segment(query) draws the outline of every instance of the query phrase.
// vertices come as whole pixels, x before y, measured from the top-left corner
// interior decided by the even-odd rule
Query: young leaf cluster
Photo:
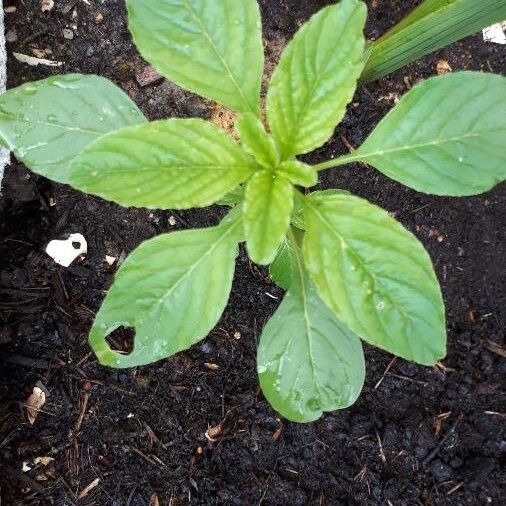
[[[439,195],[472,195],[486,191],[506,178],[506,78],[492,74],[464,72],[429,79],[408,92],[353,154],[311,166],[296,158],[326,143],[343,117],[370,55],[363,33],[367,12],[361,0],[342,0],[321,10],[304,25],[285,49],[270,80],[263,112],[260,94],[263,71],[263,52],[260,12],[254,0],[127,0],[130,29],[142,56],[174,83],[236,111],[239,143],[211,123],[198,119],[170,119],[148,122],[126,94],[99,76],[66,75],[20,86],[0,97],[0,138],[30,169],[54,180],[125,206],[178,210],[226,202],[232,209],[218,226],[163,234],[140,245],[121,266],[90,330],[90,343],[101,363],[114,367],[131,367],[150,363],[184,350],[206,336],[217,323],[228,301],[239,242],[245,242],[251,260],[269,266],[273,280],[287,292],[261,334],[258,352],[258,371],[262,390],[273,407],[289,419],[302,422],[315,420],[324,412],[350,406],[361,392],[365,371],[361,339],[408,360],[431,366],[445,355],[446,338],[443,299],[432,264],[421,243],[385,211],[359,197],[338,190],[306,192],[318,183],[318,171],[358,161],[365,162],[389,177],[419,191]],[[134,350],[127,355],[111,349],[106,337],[120,325],[135,328]]]

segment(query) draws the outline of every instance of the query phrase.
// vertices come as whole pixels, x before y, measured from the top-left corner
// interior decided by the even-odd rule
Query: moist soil
[[[35,175],[14,161],[6,172],[0,204],[0,504],[5,505],[184,505],[188,504],[359,505],[500,504],[504,471],[505,371],[503,340],[506,315],[505,184],[481,196],[460,199],[427,196],[405,188],[367,167],[356,165],[322,174],[320,188],[343,187],[387,209],[420,238],[431,254],[443,289],[448,319],[448,356],[435,368],[414,365],[366,345],[367,377],[362,395],[352,408],[324,415],[319,421],[303,425],[284,421],[271,409],[259,390],[255,366],[256,345],[262,326],[278,305],[282,292],[271,283],[265,270],[250,263],[243,251],[239,257],[232,294],[222,320],[206,339],[188,351],[147,367],[118,371],[99,366],[86,341],[87,331],[121,260],[143,240],[172,230],[215,225],[225,210],[219,207],[187,212],[125,209]],[[161,79],[141,88],[138,75],[146,65],[139,56],[127,31],[123,1],[96,2],[58,1],[50,12],[42,12],[39,0],[24,0],[5,18],[9,35],[9,87],[63,72],[99,73],[125,89],[150,119],[174,116],[197,116],[223,120],[227,113]],[[382,80],[360,87],[333,139],[307,159],[315,164],[360,144],[383,115],[410,86],[444,68],[506,72],[505,47],[484,42],[478,34],[422,60]],[[330,1],[261,0],[269,70],[280,50],[301,24]],[[412,0],[369,1],[368,38],[375,39],[419,2]],[[88,239],[88,255],[68,268],[59,267],[43,252],[47,241],[80,232]],[[27,419],[25,403],[36,384],[47,391],[47,400],[32,426]],[[29,66],[12,58],[13,51],[65,62],[61,68]],[[122,346],[129,336],[116,335],[114,344]],[[106,254],[119,260],[111,267],[105,260]]]

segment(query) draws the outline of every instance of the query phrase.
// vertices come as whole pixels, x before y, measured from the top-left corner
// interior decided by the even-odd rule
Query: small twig
[[[129,446],[130,449],[148,462],[153,465],[157,465],[157,464],[163,467],[166,467],[166,464],[160,459],[154,455],[147,455],[140,450],[134,446]]]
[[[448,491],[446,495],[448,496],[451,495],[463,486],[464,482],[459,482],[458,484],[453,487]]]
[[[376,384],[373,389],[376,390],[380,385],[386,376],[386,375],[397,360],[397,357],[394,356],[387,366],[383,374]]]
[[[502,418],[506,418],[506,413],[497,412],[493,411],[484,411],[484,414],[491,416],[497,416]]]
[[[463,417],[462,413],[449,430],[436,446],[422,461],[423,465],[427,465],[430,462],[436,457],[443,446],[447,441],[455,432]]]
[[[404,380],[412,382],[425,386],[427,386],[427,382],[421,381],[423,380],[418,380],[401,375],[392,373],[388,373],[388,375]]]
[[[81,407],[79,416],[74,427],[74,435],[77,435],[81,427],[85,413],[87,408],[89,397],[90,396],[89,392],[85,392],[83,397],[83,401]]]
[[[381,459],[384,464],[387,464],[387,460],[384,452],[382,442],[378,432],[376,432],[377,439],[380,452],[379,455]]]

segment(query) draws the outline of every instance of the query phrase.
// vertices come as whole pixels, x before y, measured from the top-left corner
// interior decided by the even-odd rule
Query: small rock
[[[452,475],[452,468],[447,465],[443,462],[437,458],[430,466],[430,470],[435,479],[439,482],[443,482],[449,480]]]
[[[8,6],[4,8],[4,12],[8,14],[13,13],[15,13],[17,11],[17,7],[15,6]]]
[[[104,18],[103,14],[99,12],[99,13],[96,14],[95,19],[96,23],[100,23],[102,22]]]
[[[138,71],[136,74],[136,80],[141,87],[145,87],[155,83],[163,78],[154,68],[150,66],[146,66]]]
[[[16,29],[14,28],[10,28],[12,29],[8,30],[5,36],[7,42],[13,42],[17,41],[18,38]]]
[[[205,354],[209,354],[212,353],[213,349],[211,344],[209,342],[205,341],[199,346],[200,351]]]
[[[67,28],[63,29],[63,37],[68,40],[72,40],[74,37],[74,32],[70,29]]]

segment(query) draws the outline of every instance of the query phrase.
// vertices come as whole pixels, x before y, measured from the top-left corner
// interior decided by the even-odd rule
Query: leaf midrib
[[[184,0],[186,6],[189,11],[201,29],[202,33],[207,40],[212,49],[222,64],[233,84],[236,88],[240,95],[242,99],[248,106],[251,112],[255,115],[255,108],[251,105],[249,101],[244,94],[243,90],[239,85],[228,64],[217,48],[209,34],[205,26],[192,7],[188,0]]]
[[[164,303],[167,298],[174,293],[174,292],[192,273],[198,266],[212,254],[219,244],[223,242],[236,228],[241,222],[240,218],[235,222],[228,226],[226,231],[210,246],[204,255],[203,255],[182,274],[163,295],[154,303],[152,305],[150,310],[146,311],[145,316],[136,321],[136,327],[141,326],[152,313],[154,309]]]
[[[298,247],[296,243],[293,234],[290,229],[291,240],[294,242],[293,253],[295,257],[300,286],[300,293],[303,305],[303,314],[308,344],[311,373],[318,397],[321,402],[322,398],[320,388],[316,375],[316,366],[313,354],[312,341],[312,334],[308,309],[307,298],[307,293],[305,281],[304,270],[299,252],[297,250]]]
[[[475,138],[480,137],[489,132],[483,131],[485,132],[465,134],[461,136],[448,138],[447,139],[431,141],[415,144],[402,146],[395,148],[385,150],[371,151],[364,153],[362,152],[360,147],[349,159],[360,160],[372,157],[383,156],[398,152],[407,151],[428,147],[442,145],[460,141],[470,138]]]
[[[395,302],[389,294],[382,286],[381,279],[375,275],[367,268],[362,259],[362,258],[356,251],[320,212],[314,204],[308,204],[311,209],[328,229],[340,242],[342,244],[346,245],[346,247],[357,259],[364,271],[370,278],[381,290],[381,297],[387,299],[398,311],[407,322],[411,323],[409,316],[403,309],[402,307],[395,303]],[[378,319],[383,329],[384,335],[388,338],[389,336],[378,313],[375,311]],[[368,339],[370,339],[369,333],[366,328],[360,324],[363,332]],[[409,339],[404,339],[404,341],[411,350]]]
[[[5,117],[14,117],[15,121],[27,123],[31,125],[43,125],[43,126],[59,128],[63,130],[72,131],[89,134],[96,136],[102,136],[107,132],[101,131],[97,131],[83,128],[79,127],[74,127],[57,123],[52,123],[38,120],[34,119],[30,119],[23,117],[19,117],[13,114],[7,114],[2,111],[1,115]]]

